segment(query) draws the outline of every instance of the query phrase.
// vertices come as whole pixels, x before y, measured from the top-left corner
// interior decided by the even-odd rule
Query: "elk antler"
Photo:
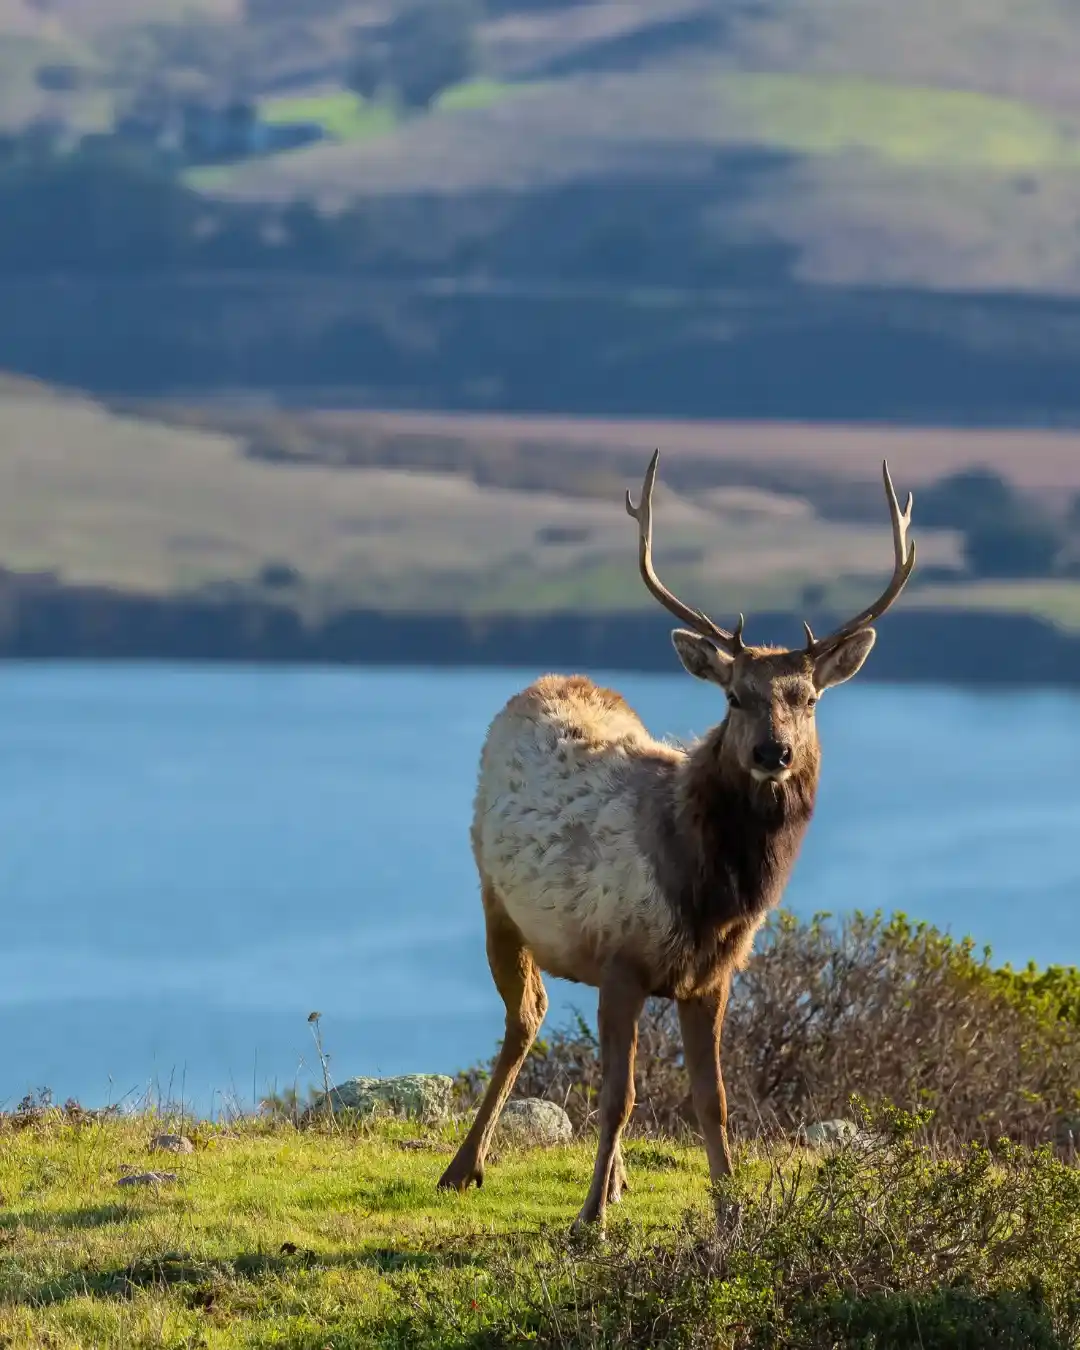
[[[905,510],[901,512],[886,460],[883,464],[884,483],[891,516],[895,560],[893,575],[886,589],[875,603],[823,639],[816,639],[809,624],[804,624],[807,637],[807,654],[816,659],[833,649],[849,636],[866,627],[879,618],[891,607],[906,586],[914,567],[916,552],[914,541],[908,544],[907,534],[912,518],[913,495],[909,492]]]
[[[688,606],[665,587],[656,574],[652,560],[652,499],[660,452],[657,448],[652,458],[645,475],[640,506],[634,508],[629,491],[626,495],[626,512],[639,523],[639,562],[642,578],[647,588],[663,606],[683,622],[688,624],[700,635],[708,638],[733,657],[746,648],[743,642],[744,617],[740,614],[738,624],[733,633],[721,628],[702,612]]]

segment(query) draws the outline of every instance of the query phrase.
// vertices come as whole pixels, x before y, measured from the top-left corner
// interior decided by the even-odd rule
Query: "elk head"
[[[708,616],[682,602],[660,582],[652,563],[652,497],[660,455],[656,450],[646,473],[640,505],[636,508],[627,492],[626,509],[639,525],[639,567],[646,586],[663,606],[691,628],[674,630],[671,637],[684,668],[694,677],[717,684],[726,694],[728,705],[724,743],[742,770],[759,783],[781,784],[798,772],[806,755],[816,753],[817,739],[814,710],[821,693],[850,679],[861,669],[877,637],[871,624],[891,607],[906,585],[915,564],[915,545],[908,538],[913,501],[911,494],[901,512],[886,462],[883,466],[884,485],[891,515],[894,550],[894,570],[888,586],[873,604],[824,638],[818,639],[806,623],[807,646],[797,650],[749,646],[743,642],[744,619],[741,614],[733,632],[719,627]]]

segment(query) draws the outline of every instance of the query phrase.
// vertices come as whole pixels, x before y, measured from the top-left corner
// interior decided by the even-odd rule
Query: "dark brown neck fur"
[[[676,919],[678,936],[672,956],[671,986],[707,979],[711,969],[732,965],[741,946],[748,944],[765,913],[779,902],[813,812],[819,775],[819,759],[816,744],[792,777],[784,785],[758,784],[736,763],[725,745],[725,727],[721,725],[693,750],[687,763],[671,778],[662,828],[652,837],[653,855],[659,883]]]
[[[696,864],[684,914],[696,927],[739,917],[754,917],[774,905],[792,867],[813,812],[818,780],[819,761],[816,747],[784,785],[757,784],[725,749],[726,723],[715,729],[692,753],[677,788],[676,828],[685,856]]]

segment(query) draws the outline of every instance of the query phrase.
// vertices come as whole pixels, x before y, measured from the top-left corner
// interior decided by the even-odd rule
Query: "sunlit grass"
[[[401,110],[387,102],[367,101],[346,89],[324,94],[298,97],[281,97],[265,100],[260,106],[261,117],[269,124],[313,123],[322,127],[327,134],[341,141],[355,142],[386,134],[401,124],[405,117]],[[480,77],[449,88],[435,100],[428,115],[486,109],[502,101],[524,87]]]
[[[446,112],[487,109],[530,87],[484,78],[478,78],[455,86],[443,92],[436,100],[434,106],[437,111]]]
[[[961,90],[923,87],[856,78],[732,72],[719,78],[718,87],[724,110],[736,119],[747,119],[755,138],[795,153],[812,154],[863,151],[894,163],[1008,170],[1080,166],[1080,141],[1075,128],[1025,103]]]
[[[983,581],[964,585],[928,587],[914,593],[909,603],[925,607],[953,608],[965,611],[995,611],[1005,614],[1027,615],[1043,619],[1066,631],[1080,633],[1080,582],[1067,580],[1033,579],[1010,581]]]
[[[236,165],[209,165],[184,170],[180,176],[185,185],[195,191],[211,191],[227,187],[234,177]]]
[[[486,1267],[492,1253],[520,1241],[525,1263],[565,1236],[587,1188],[594,1154],[591,1142],[540,1152],[503,1151],[481,1190],[464,1197],[437,1192],[436,1182],[456,1144],[455,1126],[435,1132],[393,1123],[374,1131],[320,1132],[246,1123],[231,1129],[200,1127],[194,1155],[148,1153],[148,1141],[161,1125],[140,1119],[78,1125],[60,1120],[0,1135],[0,1344],[68,1350],[85,1347],[195,1344],[211,1347],[272,1344],[314,1345],[365,1346],[377,1343],[374,1327],[406,1305],[417,1278],[467,1307],[473,1298],[499,1301]],[[672,1227],[687,1209],[704,1207],[707,1177],[700,1150],[664,1143],[666,1166],[637,1165],[630,1147],[634,1186],[619,1215],[645,1231]],[[175,1172],[178,1182],[152,1189],[116,1187],[125,1166]]]
[[[1074,1169],[1046,1150],[968,1148],[949,1155],[913,1141],[917,1119],[889,1110],[868,1118],[879,1130],[832,1163],[790,1141],[739,1146],[733,1183],[744,1225],[722,1239],[726,1269],[717,1279],[717,1246],[702,1150],[661,1138],[629,1138],[625,1151],[631,1190],[609,1217],[609,1245],[574,1241],[567,1231],[589,1184],[594,1142],[528,1151],[498,1147],[482,1190],[463,1196],[438,1193],[436,1183],[461,1134],[459,1124],[427,1129],[401,1122],[356,1127],[327,1121],[310,1131],[253,1119],[226,1126],[186,1126],[197,1147],[189,1156],[150,1153],[147,1143],[164,1122],[145,1116],[103,1121],[55,1112],[0,1121],[0,1346],[58,1349],[290,1347],[294,1350],[488,1350],[511,1345],[648,1348],[750,1344],[909,1345],[912,1307],[928,1344],[1071,1346],[1080,1194]],[[125,1168],[167,1168],[176,1179],[153,1188],[116,1188]],[[830,1335],[810,1340],[794,1333],[822,1324]]]
[[[468,595],[468,611],[476,613],[605,613],[652,612],[647,594],[643,590],[638,574],[620,558],[585,559],[564,568],[549,571],[530,566],[500,568],[499,574],[478,581]],[[749,584],[743,578],[739,591],[739,603],[750,611],[798,609],[808,576],[804,573],[767,575]],[[698,568],[677,565],[666,568],[666,578],[678,594],[715,595],[718,589],[717,583]],[[827,580],[822,584],[827,597],[831,597],[833,587]]]
[[[260,115],[268,124],[313,123],[322,127],[327,134],[339,140],[350,141],[364,140],[393,130],[400,120],[394,109],[386,104],[369,102],[346,90],[327,94],[303,97],[283,97],[266,100],[260,106]]]

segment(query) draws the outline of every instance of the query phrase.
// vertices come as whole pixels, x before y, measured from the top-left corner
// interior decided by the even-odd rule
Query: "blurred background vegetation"
[[[354,607],[456,614],[614,613],[643,607],[620,501],[656,443],[665,449],[660,561],[674,581],[725,607],[818,610],[848,604],[888,560],[877,471],[885,453],[901,486],[917,488],[922,564],[909,604],[915,609],[1026,614],[1080,632],[1080,118],[1080,23],[1066,0],[1032,0],[1022,16],[997,0],[907,5],[799,0],[123,0],[0,0],[0,372],[0,560],[9,607],[32,606],[44,585],[273,605],[309,624]]]

